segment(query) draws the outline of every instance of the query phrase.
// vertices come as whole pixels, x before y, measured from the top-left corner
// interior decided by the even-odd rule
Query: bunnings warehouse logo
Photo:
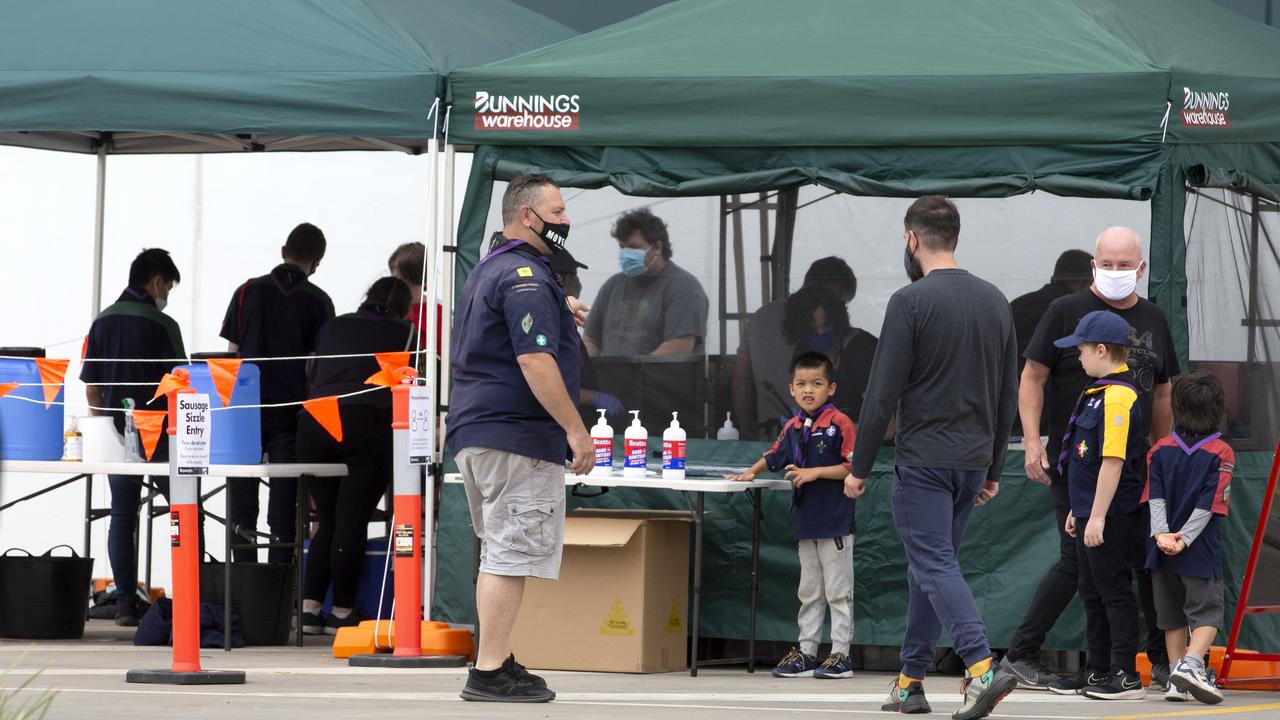
[[[477,91],[475,95],[475,130],[576,130],[579,126],[579,95],[524,95],[516,96],[492,95],[484,91]]]
[[[1196,91],[1184,86],[1183,91],[1183,107],[1181,114],[1183,126],[1206,127],[1230,127],[1228,113],[1230,102],[1229,92]]]

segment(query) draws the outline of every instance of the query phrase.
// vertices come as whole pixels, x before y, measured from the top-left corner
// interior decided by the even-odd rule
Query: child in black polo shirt
[[[775,677],[847,678],[852,676],[852,662],[848,656],[853,636],[853,574],[852,555],[855,501],[844,496],[842,483],[849,471],[848,455],[853,451],[856,430],[853,422],[828,401],[836,391],[831,360],[823,354],[808,351],[792,361],[790,391],[800,409],[785,425],[777,441],[762,458],[741,474],[727,476],[731,480],[750,481],[765,471],[783,471],[795,488],[791,508],[801,563],[799,629],[799,649],[793,648],[772,671]],[[831,615],[832,651],[820,666],[816,658],[827,608]]]
[[[1095,381],[1083,392],[1068,423],[1058,470],[1067,480],[1071,510],[1064,528],[1077,542],[1079,593],[1086,609],[1087,668],[1081,671],[1081,695],[1100,700],[1141,699],[1147,695],[1135,666],[1138,637],[1138,612],[1131,565],[1134,532],[1143,532],[1138,528],[1143,484],[1141,471],[1145,453],[1140,406],[1127,361],[1135,333],[1125,320],[1113,313],[1102,309],[1083,316],[1073,334],[1054,342],[1058,348],[1078,347],[1082,367]]]
[[[1222,556],[1220,518],[1226,516],[1235,455],[1216,430],[1226,407],[1221,381],[1209,373],[1193,372],[1178,378],[1171,392],[1176,431],[1156,444],[1148,456],[1149,470],[1147,492],[1151,516],[1146,567],[1151,570],[1158,624],[1164,631],[1172,669],[1167,700],[1184,701],[1189,694],[1203,703],[1216,704],[1224,700],[1221,691],[1209,680],[1203,659],[1223,622]]]

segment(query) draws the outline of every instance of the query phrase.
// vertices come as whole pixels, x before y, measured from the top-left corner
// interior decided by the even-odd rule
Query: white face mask
[[[167,298],[155,298],[155,303],[156,307],[159,311],[163,311],[167,305]]]
[[[1100,295],[1109,300],[1116,301],[1124,300],[1133,294],[1137,286],[1138,270],[1107,270],[1094,268],[1094,286]]]

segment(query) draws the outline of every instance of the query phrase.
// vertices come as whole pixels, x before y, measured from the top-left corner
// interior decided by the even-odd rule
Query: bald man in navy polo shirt
[[[549,265],[548,256],[562,249],[570,227],[560,189],[549,177],[530,174],[510,181],[502,202],[504,228],[466,282],[454,317],[452,391],[446,441],[462,474],[476,534],[482,541],[476,604],[481,633],[476,661],[461,695],[465,700],[493,702],[548,702],[556,697],[542,679],[527,672],[510,653],[510,634],[520,606],[526,576],[558,580],[563,539],[565,500],[565,461],[569,457],[573,473],[585,474],[593,464],[593,446],[577,410],[580,368],[579,343],[575,319]]]

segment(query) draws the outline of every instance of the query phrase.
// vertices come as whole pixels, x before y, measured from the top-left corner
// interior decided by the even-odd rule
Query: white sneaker
[[[1172,702],[1186,702],[1192,699],[1189,692],[1180,690],[1171,685],[1164,695],[1164,700]]]
[[[1206,704],[1217,704],[1223,702],[1223,694],[1214,684],[1209,681],[1205,669],[1201,667],[1193,667],[1184,660],[1178,662],[1171,672],[1170,682],[1173,687],[1188,693],[1197,700]]]

